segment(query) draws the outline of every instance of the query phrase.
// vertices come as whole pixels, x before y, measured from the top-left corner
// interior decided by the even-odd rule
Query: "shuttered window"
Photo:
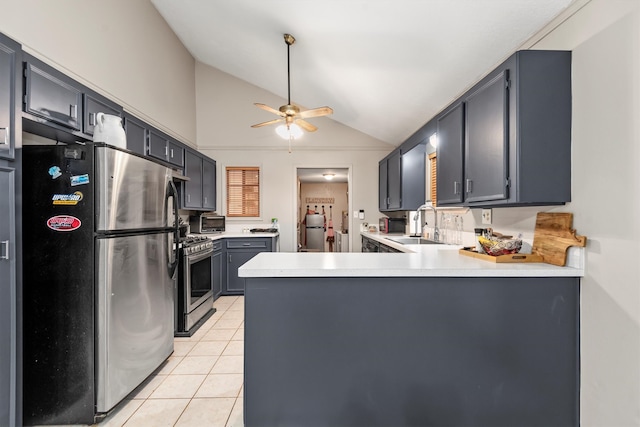
[[[437,202],[437,183],[436,179],[437,175],[437,171],[436,152],[429,154],[428,159],[429,157],[430,173],[430,193],[429,195],[432,202],[433,206],[436,206]]]
[[[227,206],[227,217],[260,217],[260,172],[259,167],[226,167],[226,174]]]

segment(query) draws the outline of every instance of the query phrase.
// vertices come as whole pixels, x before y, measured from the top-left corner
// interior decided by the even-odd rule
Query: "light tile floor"
[[[242,296],[224,296],[213,302],[217,312],[203,324],[192,337],[174,339],[174,352],[162,366],[122,402],[115,409],[98,427],[141,427],[154,426],[199,427],[243,427],[243,400],[244,300]]]

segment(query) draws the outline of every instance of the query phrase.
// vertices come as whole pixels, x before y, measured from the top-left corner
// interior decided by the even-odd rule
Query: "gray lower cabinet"
[[[16,237],[16,205],[15,196],[16,192],[15,183],[16,173],[15,169],[2,166],[0,161],[0,190],[3,195],[0,199],[0,224],[0,426],[15,426],[16,422],[17,340],[17,297],[16,276],[18,272],[16,262]]]
[[[472,426],[579,426],[580,401],[580,278],[570,277],[246,277],[244,417],[245,426]]]
[[[226,265],[225,267],[223,260],[224,259],[223,244],[223,240],[216,240],[213,243],[212,270],[213,268],[212,277],[212,282],[213,294],[214,300],[218,298],[222,293],[223,279]]]
[[[230,239],[225,239],[226,255],[226,275],[222,293],[224,295],[239,295],[244,294],[245,288],[245,279],[238,276],[238,268],[240,267],[260,252],[269,252],[273,251],[273,238],[232,238]]]

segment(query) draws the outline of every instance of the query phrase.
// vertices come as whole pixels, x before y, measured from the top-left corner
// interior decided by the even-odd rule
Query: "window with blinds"
[[[428,159],[429,157],[430,173],[430,193],[429,195],[432,202],[433,206],[436,206],[437,202],[437,181],[436,179],[437,175],[437,171],[436,152],[429,154]]]
[[[259,167],[226,167],[227,213],[225,214],[229,217],[260,217],[260,172]]]

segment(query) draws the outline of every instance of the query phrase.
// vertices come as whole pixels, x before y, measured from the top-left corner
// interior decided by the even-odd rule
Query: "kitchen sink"
[[[397,243],[404,244],[442,244],[442,243],[420,237],[415,237],[403,236],[401,237],[386,237],[386,239]]]

